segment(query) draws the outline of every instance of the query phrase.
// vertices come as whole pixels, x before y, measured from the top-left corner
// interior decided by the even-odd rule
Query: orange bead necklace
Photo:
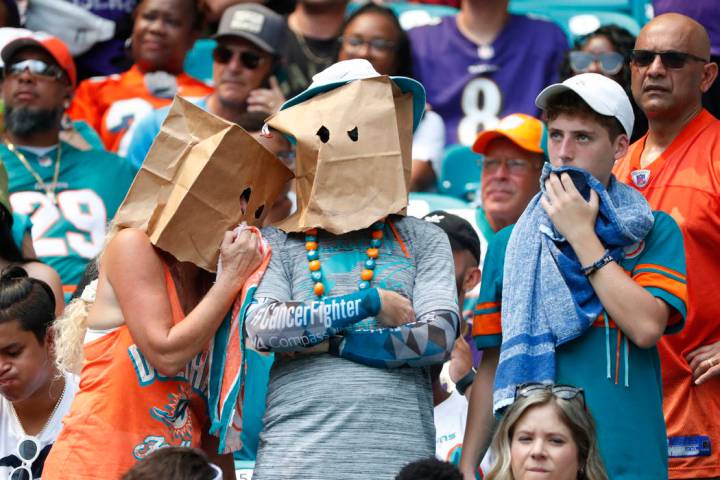
[[[383,239],[385,223],[381,220],[373,224],[371,228],[371,238],[370,247],[366,250],[367,258],[364,262],[360,275],[361,279],[358,284],[358,289],[362,290],[369,288],[371,282],[374,277],[374,273]],[[307,254],[308,264],[311,278],[313,282],[313,293],[321,300],[325,294],[325,288],[318,250],[318,229],[310,229],[305,232],[305,246]]]

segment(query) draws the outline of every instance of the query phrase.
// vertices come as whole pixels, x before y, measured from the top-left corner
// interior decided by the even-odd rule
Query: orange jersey
[[[135,344],[126,325],[121,327],[85,345],[85,362],[82,370],[79,389],[70,411],[63,421],[64,426],[44,464],[42,479],[118,479],[139,460],[157,448],[168,446],[199,447],[203,425],[207,422],[207,411],[203,391],[207,382],[206,352],[202,352],[189,362],[185,369],[173,377],[163,377],[151,366]],[[174,323],[184,318],[171,276],[166,266],[166,278]]]
[[[699,386],[693,383],[692,372],[685,356],[697,348],[720,341],[720,296],[718,292],[720,269],[720,122],[703,109],[683,130],[661,156],[644,169],[639,165],[647,135],[633,144],[625,157],[615,165],[613,172],[619,180],[638,189],[647,199],[653,209],[667,212],[675,219],[683,232],[687,266],[688,312],[685,328],[677,334],[662,337],[658,345],[661,358],[664,396],[663,405],[667,428],[670,451],[670,478],[720,477],[720,377],[716,376]]]
[[[74,120],[85,120],[98,132],[108,150],[124,156],[131,137],[133,122],[154,109],[169,105],[172,101],[172,93],[162,97],[153,95],[146,85],[146,76],[135,64],[131,69],[123,73],[104,77],[94,77],[81,82],[77,89],[68,113]],[[175,77],[169,75],[165,80],[174,78],[177,86],[176,94],[187,97],[199,97],[209,95],[213,91],[211,87],[183,73]],[[160,74],[165,72],[155,72]]]

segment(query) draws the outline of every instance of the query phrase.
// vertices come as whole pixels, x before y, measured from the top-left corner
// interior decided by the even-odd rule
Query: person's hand
[[[469,345],[462,335],[456,339],[451,355],[449,369],[450,378],[455,384],[466,375],[472,368],[472,353]]]
[[[551,174],[545,183],[546,191],[540,200],[542,205],[558,232],[564,236],[571,245],[583,240],[595,234],[595,223],[599,209],[599,195],[591,188],[589,202],[585,200],[575,186],[569,174],[563,172],[559,177],[555,174]]]
[[[222,264],[222,271],[218,278],[218,282],[229,282],[239,290],[242,286],[248,276],[260,265],[262,258],[259,251],[259,238],[249,230],[244,230],[238,235],[231,231],[226,232],[220,247],[220,256]]]
[[[375,317],[384,327],[395,327],[415,321],[415,315],[410,301],[398,293],[382,289],[378,289],[382,305],[380,313]]]
[[[695,384],[699,385],[720,374],[720,342],[703,346],[696,349],[689,353],[686,358],[692,371]]]
[[[277,112],[285,101],[286,100],[275,76],[269,77],[270,88],[260,88],[252,90],[249,94],[247,100],[247,110],[250,112],[257,111],[272,114]]]

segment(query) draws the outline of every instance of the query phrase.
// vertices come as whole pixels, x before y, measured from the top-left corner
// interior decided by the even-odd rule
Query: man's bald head
[[[709,89],[717,75],[718,65],[709,62],[710,54],[710,42],[707,32],[703,26],[689,17],[675,13],[667,13],[654,18],[643,27],[636,41],[635,49],[657,53],[666,52],[674,52],[691,55],[680,68],[672,68],[662,62],[661,57],[657,55],[649,65],[642,66],[631,61],[632,88],[633,96],[648,118],[652,127],[654,121],[688,120],[700,111],[702,94]]]
[[[701,58],[709,59],[711,46],[709,36],[705,28],[699,23],[693,19],[684,15],[676,13],[667,13],[656,17],[651,20],[643,27],[638,36],[635,49],[646,49],[641,46],[646,40],[646,37],[666,36],[673,48],[668,48],[668,50],[674,50],[692,54]]]

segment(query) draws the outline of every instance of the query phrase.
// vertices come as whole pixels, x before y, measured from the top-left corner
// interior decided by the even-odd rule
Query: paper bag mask
[[[297,139],[295,172],[298,211],[275,226],[286,232],[298,232],[313,228],[320,228],[336,235],[365,228],[390,214],[404,214],[407,205],[411,170],[411,153],[413,118],[412,94],[403,93],[386,75],[373,78],[356,80],[280,111],[268,120],[268,125]]]
[[[252,225],[260,225],[275,200],[293,174],[276,157],[240,127],[207,112],[180,97],[176,97],[165,121],[116,216],[116,222],[123,227],[135,227],[146,231],[153,245],[171,254],[180,261],[190,262],[208,271],[215,272],[219,253],[218,248],[225,233],[243,220]],[[241,211],[240,198],[249,194],[246,212]]]

